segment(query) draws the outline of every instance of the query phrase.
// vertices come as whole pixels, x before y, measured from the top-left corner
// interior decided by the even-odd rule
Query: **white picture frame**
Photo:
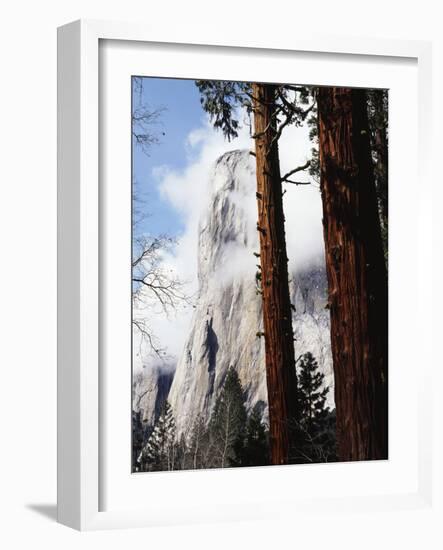
[[[260,498],[244,499],[234,503],[222,499],[215,507],[191,505],[178,495],[167,514],[166,506],[130,507],[124,499],[110,510],[102,510],[100,485],[104,479],[102,469],[102,416],[107,411],[100,403],[101,390],[100,337],[100,302],[103,297],[100,287],[102,252],[101,248],[99,214],[102,208],[99,178],[100,139],[99,112],[100,41],[124,41],[128,43],[195,45],[203,52],[215,47],[228,49],[231,56],[249,51],[271,52],[275,57],[290,52],[303,52],[315,55],[331,54],[348,57],[387,58],[393,60],[412,59],[418,68],[418,138],[417,161],[419,185],[417,195],[423,195],[428,187],[430,116],[431,46],[425,42],[308,36],[298,33],[296,37],[257,43],[241,42],[231,43],[218,38],[194,37],[190,41],[185,30],[168,37],[142,25],[114,22],[78,21],[59,28],[58,36],[58,235],[58,521],[81,530],[169,524],[284,516],[283,508],[307,513],[330,507],[343,511],[358,508],[365,511],[430,506],[432,498],[432,461],[430,422],[432,402],[429,395],[431,362],[424,361],[415,387],[417,402],[417,472],[407,491],[394,491],[383,494],[320,494],[314,491],[312,497],[293,498],[283,493],[263,494]],[[218,472],[182,472],[156,475],[155,486],[168,483],[184,491],[191,483],[201,488],[211,482],[220,487],[228,481]],[[430,248],[419,246],[429,237],[431,229],[429,217],[421,211],[420,232],[417,236],[416,252],[424,262]],[[251,485],[265,475],[271,483],[271,474],[256,468],[254,474],[230,470],[230,483],[238,483],[241,475],[247,475]],[[365,474],[346,464],[329,466],[331,476],[342,476],[345,468],[353,468],[351,479]],[[272,477],[283,485],[289,474],[288,467],[274,467]],[[416,299],[418,307],[423,294],[423,282],[418,274]],[[121,388],[123,399],[129,389]],[[272,510],[267,509],[267,502],[272,503]],[[427,339],[424,331],[419,338]]]

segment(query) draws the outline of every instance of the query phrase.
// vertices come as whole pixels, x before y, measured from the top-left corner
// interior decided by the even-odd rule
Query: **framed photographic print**
[[[333,507],[373,509],[428,505],[430,497],[430,437],[424,420],[431,410],[424,382],[429,375],[427,364],[417,373],[416,361],[427,337],[417,314],[426,284],[417,267],[423,258],[427,226],[421,209],[412,223],[408,214],[425,193],[429,108],[430,51],[428,43],[299,37],[289,44],[189,43],[187,36],[162,37],[138,25],[84,21],[59,28],[59,319],[58,452],[59,522],[81,529],[88,529],[281,516]]]

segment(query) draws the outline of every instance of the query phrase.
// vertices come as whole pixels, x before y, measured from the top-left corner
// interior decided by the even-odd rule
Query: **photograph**
[[[8,550],[114,550],[158,547],[162,550],[289,550],[294,541],[308,550],[443,550],[443,413],[441,352],[443,297],[443,187],[439,162],[443,108],[443,37],[440,4],[426,0],[419,4],[317,0],[313,7],[284,0],[275,5],[231,0],[216,5],[201,1],[139,2],[21,0],[4,3],[2,34],[2,195],[2,346],[2,518],[0,546]]]
[[[131,269],[132,347],[132,414],[131,473],[378,460],[388,460],[388,224],[389,90],[297,84],[185,79],[133,75],[130,80],[132,104],[127,106],[131,119],[132,175],[132,262]]]

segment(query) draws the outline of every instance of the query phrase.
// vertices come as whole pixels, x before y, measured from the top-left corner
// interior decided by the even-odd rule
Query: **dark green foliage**
[[[176,438],[175,433],[175,423],[171,407],[168,402],[164,404],[160,415],[149,437],[143,436],[139,413],[133,414],[133,431],[138,436],[133,438],[134,471],[150,471],[196,469],[264,465],[269,463],[268,454],[269,448],[266,427],[262,421],[264,403],[260,402],[254,408],[248,418],[245,406],[245,395],[236,370],[231,366],[216,400],[208,425],[202,415],[197,416],[189,433]]]
[[[246,435],[242,450],[238,460],[238,465],[243,466],[261,466],[269,464],[269,443],[266,428],[262,421],[263,411],[263,403],[258,401],[251,412],[247,422]]]
[[[251,111],[251,86],[249,83],[225,81],[197,80],[196,84],[201,94],[201,103],[204,109],[210,116],[215,128],[221,129],[224,135],[229,141],[238,136],[239,122],[239,107],[244,107],[249,114]]]
[[[335,438],[335,411],[330,411],[326,404],[326,399],[329,389],[324,387],[324,375],[319,370],[318,363],[311,353],[307,352],[299,359],[298,374],[298,397],[299,419],[295,428],[296,436],[296,443],[292,452],[291,462],[297,463],[316,462],[328,462],[336,460]]]
[[[327,409],[327,412],[317,424],[315,436],[315,452],[314,457],[316,462],[332,462],[337,461],[336,436],[336,411]]]
[[[319,184],[320,178],[320,163],[318,147],[318,141],[316,136],[313,140],[314,140],[314,145],[311,150],[311,162],[309,168],[309,174],[313,177],[315,181]]]
[[[320,167],[318,141],[318,118],[317,101],[318,87],[312,87],[308,89],[309,93],[305,102],[312,101],[313,106],[306,120],[306,123],[309,129],[309,137],[312,142],[311,156],[309,169],[309,173],[318,184],[320,179]]]
[[[257,402],[248,415],[245,406],[245,394],[235,367],[230,367],[217,398],[208,424],[200,413],[195,419],[191,431],[176,438],[175,423],[172,409],[167,400],[163,405],[158,420],[153,428],[147,430],[141,421],[140,413],[133,413],[133,471],[158,471],[234,467],[262,466],[270,464],[268,428],[263,422],[264,402]],[[330,411],[326,406],[326,398],[328,391],[324,386],[324,375],[319,372],[317,362],[309,351],[298,360],[298,404],[300,413],[299,420],[295,423],[294,430],[296,443],[291,451],[290,463],[330,462],[336,460],[335,439],[335,411]]]
[[[165,401],[160,415],[149,438],[143,447],[137,458],[137,461],[142,471],[157,471],[172,470],[176,468],[175,464],[177,448],[175,434],[176,436],[175,421],[171,406],[168,401]]]
[[[196,85],[200,91],[202,107],[209,115],[216,129],[221,129],[228,141],[238,136],[238,131],[240,127],[240,119],[242,112],[248,117],[250,125],[250,117],[253,111],[252,83],[244,82],[201,80],[197,80]],[[315,88],[304,86],[297,86],[286,84],[276,85],[275,103],[276,107],[275,111],[276,117],[275,126],[279,138],[284,126],[293,125],[299,126],[312,115],[316,108],[314,98]],[[310,102],[311,106],[306,107]]]
[[[323,387],[324,375],[318,369],[318,364],[313,355],[309,351],[301,357],[298,375],[299,411],[302,421],[306,426],[310,430],[315,422],[325,415],[326,411],[325,406],[326,399],[329,389]]]
[[[244,392],[237,373],[232,366],[228,372],[220,393],[216,401],[209,425],[206,431],[201,417],[197,418],[191,441],[191,453],[196,457],[195,464],[199,464],[203,467],[259,466],[269,464],[269,443],[266,427],[262,422],[264,403],[260,402],[255,405],[248,418],[246,413]]]

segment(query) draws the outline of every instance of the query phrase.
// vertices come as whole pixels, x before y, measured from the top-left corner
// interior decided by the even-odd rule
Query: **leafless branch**
[[[134,245],[135,253],[132,262],[133,301],[139,315],[133,319],[134,327],[139,331],[143,339],[147,341],[152,350],[159,356],[165,356],[164,351],[157,341],[150,328],[147,320],[150,314],[162,312],[168,316],[182,306],[186,307],[192,305],[192,297],[187,292],[186,287],[187,283],[179,278],[173,271],[164,264],[164,253],[171,250],[176,244],[174,240],[168,236],[162,235],[155,238],[139,238],[135,240]]]
[[[308,160],[304,165],[296,167],[285,174],[281,179],[282,183],[286,181],[291,183],[302,184],[309,184],[309,182],[305,183],[299,182],[297,183],[293,181],[290,181],[289,178],[296,173],[303,171],[304,171],[309,168],[310,164],[311,166],[311,161]]]
[[[149,107],[145,100],[143,93],[143,85],[144,79],[141,77],[134,77],[133,90],[134,105],[133,105],[131,130],[134,143],[146,154],[149,154],[149,150],[152,145],[159,143],[159,132],[155,128],[160,122],[160,115],[166,110],[163,106],[153,109]],[[165,135],[163,131],[161,135]]]
[[[150,348],[156,356],[162,360],[164,360],[166,355],[165,349],[160,346],[157,339],[153,334],[150,328],[145,320],[133,318],[132,323],[134,327],[138,330],[143,340],[147,341]]]
[[[154,127],[160,123],[160,116],[166,109],[162,107],[152,110],[142,104],[142,105],[134,109],[132,115],[132,136],[136,146],[140,147],[145,154],[149,154],[149,148],[153,145],[159,143],[158,131],[156,132]],[[166,134],[161,131],[162,136]]]

